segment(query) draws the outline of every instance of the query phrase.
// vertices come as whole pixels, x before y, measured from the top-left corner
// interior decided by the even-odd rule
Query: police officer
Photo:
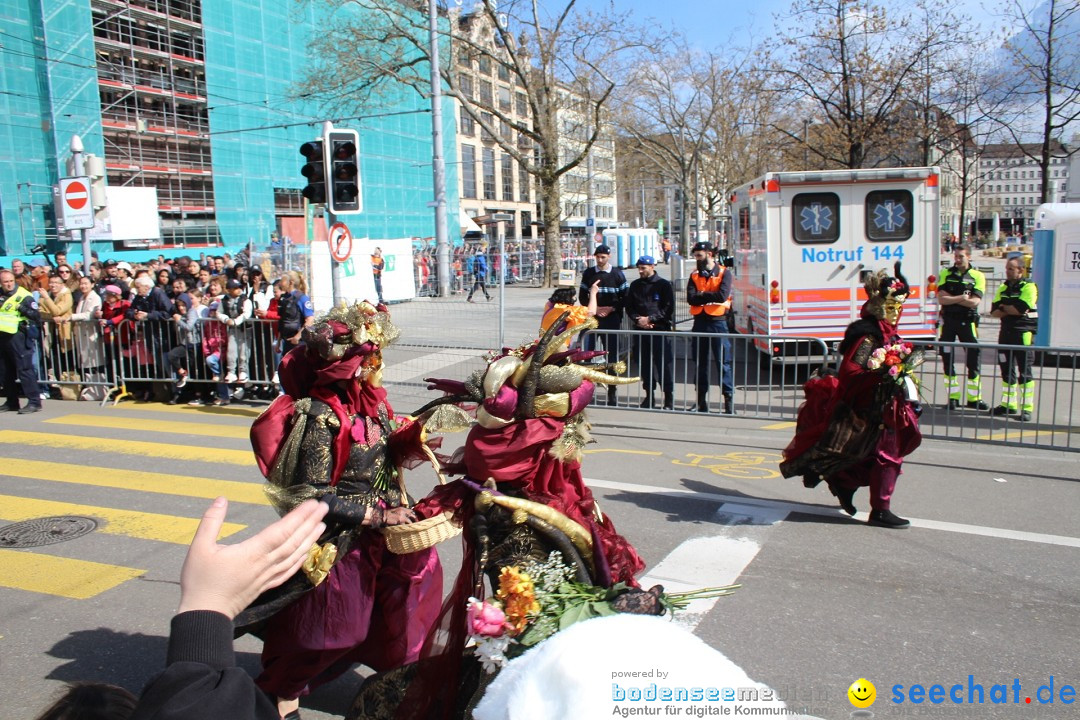
[[[689,278],[687,289],[687,300],[693,320],[692,331],[696,333],[718,334],[716,338],[699,338],[695,344],[697,411],[709,413],[708,400],[710,381],[709,355],[710,351],[721,378],[721,387],[724,400],[724,414],[733,415],[733,392],[732,348],[729,337],[719,335],[729,333],[727,314],[731,307],[732,276],[723,265],[716,262],[712,244],[708,242],[698,242],[691,248],[696,264],[696,269]]]
[[[993,409],[992,414],[996,416],[1018,415],[1021,421],[1031,421],[1034,408],[1034,383],[1032,372],[1034,353],[1030,348],[1037,325],[1037,288],[1035,284],[1025,279],[1022,259],[1014,257],[1008,260],[1005,267],[1006,281],[998,289],[991,307],[991,316],[1001,320],[998,343],[1002,345],[1014,345],[1029,348],[1025,350],[999,350],[999,363],[1002,380],[1002,395],[1001,404]]]
[[[626,312],[634,330],[668,332],[673,330],[675,298],[671,283],[656,273],[656,261],[652,256],[643,255],[636,262],[639,278],[630,283],[626,301]],[[674,354],[671,338],[649,332],[633,336],[633,347],[637,368],[645,393],[641,407],[652,408],[655,386],[659,382],[663,395],[663,409],[673,410],[673,388]]]
[[[42,411],[41,396],[32,359],[33,341],[28,324],[41,322],[38,305],[32,293],[16,283],[15,274],[7,269],[0,271],[0,366],[3,389],[6,395],[6,404],[0,407],[0,412],[17,411],[20,415]],[[23,392],[28,399],[28,404],[20,410],[16,378],[21,383]]]
[[[985,290],[985,276],[970,265],[970,249],[960,248],[954,252],[954,265],[943,273],[938,291],[938,300],[941,307],[941,323],[939,341],[946,342],[977,343],[978,307]],[[966,351],[967,380],[966,389],[966,407],[982,410],[990,409],[981,397],[980,352],[977,347],[968,347]],[[955,347],[941,347],[944,379],[949,398],[947,407],[952,411],[961,406],[961,386],[959,378],[955,374],[954,361]]]
[[[588,305],[592,285],[599,279],[596,316],[597,324],[597,331],[588,333],[584,339],[584,350],[595,350],[598,344],[602,344],[610,364],[619,361],[618,336],[603,333],[604,330],[621,330],[625,299],[628,289],[627,279],[620,269],[610,264],[610,250],[608,246],[600,244],[594,251],[596,264],[583,272],[579,290],[579,300],[582,305]],[[611,407],[616,404],[616,386],[608,386],[607,403]]]

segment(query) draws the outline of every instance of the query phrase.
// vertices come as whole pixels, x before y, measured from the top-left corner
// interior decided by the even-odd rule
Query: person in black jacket
[[[248,540],[232,545],[218,545],[216,539],[227,514],[227,499],[219,496],[204,514],[184,561],[180,579],[181,595],[178,610],[171,622],[166,669],[150,681],[144,689],[131,720],[205,720],[212,717],[233,720],[281,720],[274,701],[257,688],[252,678],[242,669],[237,667],[233,647],[233,618],[263,592],[278,586],[297,572],[308,555],[308,550],[326,527],[322,520],[329,506],[310,499]],[[298,711],[285,716],[290,720],[299,719]]]
[[[619,361],[619,350],[617,336],[606,334],[604,330],[621,330],[626,295],[628,291],[628,284],[625,276],[620,269],[610,264],[610,249],[605,245],[598,245],[594,252],[596,264],[583,272],[579,292],[579,302],[584,306],[590,302],[591,287],[598,280],[600,281],[597,299],[597,331],[587,333],[584,337],[584,349],[588,351],[596,350],[598,345],[603,345],[609,364]],[[616,403],[616,386],[608,386],[607,404],[613,407]]]
[[[635,330],[668,332],[674,329],[674,312],[675,300],[672,284],[656,273],[655,258],[645,254],[636,261],[639,278],[630,283],[626,300],[627,316]],[[658,382],[663,394],[663,409],[673,410],[673,385],[674,353],[671,338],[649,332],[633,337],[633,354],[636,358],[635,367],[646,393],[640,407],[653,408],[655,387]]]

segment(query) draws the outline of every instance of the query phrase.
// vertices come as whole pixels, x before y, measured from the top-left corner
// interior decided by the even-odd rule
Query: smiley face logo
[[[853,683],[848,689],[848,696],[851,704],[857,708],[864,709],[870,707],[876,701],[876,688],[871,682],[861,677]]]

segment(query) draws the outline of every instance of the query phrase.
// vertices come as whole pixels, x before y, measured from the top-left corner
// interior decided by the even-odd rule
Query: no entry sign
[[[346,225],[342,223],[334,223],[329,230],[328,241],[330,253],[333,259],[338,262],[344,262],[349,258],[352,248],[352,238],[351,233]]]
[[[64,228],[68,230],[89,229],[94,227],[94,214],[92,205],[90,201],[90,182],[88,177],[61,178],[58,185],[59,202]]]

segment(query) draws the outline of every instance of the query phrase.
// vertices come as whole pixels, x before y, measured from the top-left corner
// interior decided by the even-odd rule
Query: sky
[[[638,20],[654,19],[663,27],[671,27],[682,32],[693,44],[706,49],[722,49],[732,43],[747,45],[752,41],[765,41],[776,31],[775,15],[786,16],[791,6],[791,0],[665,0],[661,3],[654,0],[583,0],[585,5],[598,9],[613,5],[618,11],[631,11]],[[989,21],[1002,0],[960,0],[960,5],[973,22]],[[912,2],[893,0],[878,0],[891,13],[911,6]]]

